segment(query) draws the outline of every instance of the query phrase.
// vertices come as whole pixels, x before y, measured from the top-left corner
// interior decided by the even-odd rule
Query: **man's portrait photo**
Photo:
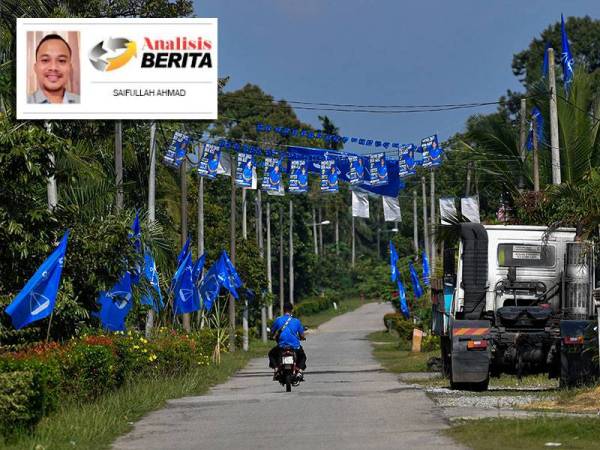
[[[79,47],[79,32],[72,31],[56,32],[47,32],[38,31],[34,32],[27,32],[27,102],[31,104],[44,104],[48,103],[75,104],[80,103],[80,70]]]

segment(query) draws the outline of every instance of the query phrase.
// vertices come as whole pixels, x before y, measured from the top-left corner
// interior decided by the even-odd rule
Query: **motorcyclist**
[[[271,328],[271,339],[278,341],[276,346],[269,351],[269,365],[274,371],[274,378],[281,358],[281,349],[288,347],[294,349],[296,356],[296,366],[298,369],[298,378],[303,379],[303,372],[306,368],[306,355],[300,343],[301,340],[305,340],[304,331],[304,327],[299,319],[293,317],[292,312],[293,308],[291,304],[284,304],[284,314],[276,319]]]

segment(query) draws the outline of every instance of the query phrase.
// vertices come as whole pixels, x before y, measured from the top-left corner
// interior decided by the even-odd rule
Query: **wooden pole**
[[[554,52],[554,48],[548,48],[549,80],[551,93],[550,104],[550,120],[551,142],[552,180],[553,184],[557,185],[561,184],[561,169],[559,143],[558,117],[557,108],[557,97],[555,73]]]
[[[156,122],[152,121],[150,129],[150,144],[149,153],[150,165],[148,183],[148,224],[151,225],[155,222],[155,198],[156,176],[156,140]],[[154,312],[153,308],[150,308],[147,313],[145,329],[145,335],[147,338],[151,335],[154,323]]]
[[[242,236],[244,240],[247,240],[247,190],[243,188],[242,191]]]
[[[47,182],[47,192],[48,210],[53,211],[57,205],[58,199],[56,179],[53,174],[48,177]],[[47,154],[53,169],[55,168],[55,158],[53,153]],[[51,123],[46,121],[45,124],[46,132],[50,135],[52,131],[52,127]]]
[[[198,235],[198,240],[197,244],[198,248],[198,256],[200,257],[204,252],[204,245],[205,247],[204,238],[204,177],[199,176],[198,199],[198,218],[198,227],[197,231]]]
[[[539,167],[539,155],[538,151],[537,128],[537,124],[536,119],[532,116],[533,126],[532,138],[533,140],[533,174],[534,192],[540,192]]]
[[[284,300],[284,261],[283,238],[283,219],[284,211],[282,206],[280,210],[279,221],[279,292],[280,310],[279,314],[283,316]]]
[[[433,167],[430,172],[430,208],[431,224],[430,239],[431,243],[430,264],[430,274],[432,277],[435,271],[436,261],[436,241],[435,237],[436,217],[436,211],[435,188],[435,170]]]
[[[319,253],[318,246],[317,225],[317,219],[315,209],[315,207],[312,208],[313,224],[313,229],[314,247],[314,251],[316,256],[318,257]]]
[[[355,229],[355,218],[353,214],[352,217],[352,243],[351,248],[352,246],[352,251],[351,264],[353,268],[355,267],[356,251],[356,245],[355,240],[356,242]]]
[[[335,216],[335,235],[336,251],[336,255],[339,256],[339,216],[337,208],[336,207]]]
[[[291,305],[294,305],[294,257],[293,234],[293,203],[291,197],[289,200],[289,281],[288,279],[289,287],[289,301]]]
[[[471,183],[471,178],[472,174],[473,164],[470,160],[467,165],[466,183],[465,192],[465,197],[467,197],[470,195]]]
[[[181,205],[181,245],[183,246],[187,240],[188,232],[188,219],[187,196],[187,157],[184,157],[180,167]],[[191,320],[190,313],[184,313],[182,316],[183,327],[186,332],[191,332]]]
[[[236,161],[232,156],[231,161],[231,192],[230,215],[230,258],[233,265],[235,265],[236,257],[236,187],[235,183]],[[229,294],[228,304],[229,322],[229,347],[230,351],[235,351],[235,338],[236,322],[235,299],[232,294]]]
[[[526,156],[526,150],[527,120],[527,103],[526,98],[522,98],[520,102],[520,114],[521,118],[520,123],[520,157],[522,162],[524,163]],[[522,189],[524,188],[524,180],[523,173],[519,173],[519,188]]]
[[[417,193],[415,189],[413,192],[413,241],[415,253],[417,256],[419,253],[418,230],[418,222],[417,199]]]
[[[123,161],[122,138],[122,122],[119,120],[115,122],[115,164],[116,186],[116,211],[119,212],[123,209],[124,204],[123,191]]]
[[[430,251],[429,241],[428,226],[427,204],[426,181],[424,175],[421,180],[422,188],[423,215],[423,220],[424,228],[423,226],[424,242],[424,247],[426,254],[431,252]],[[430,255],[428,255],[430,261],[431,260]]]
[[[257,243],[261,260],[264,260],[263,226],[262,211],[262,204],[261,191],[259,188],[256,193],[256,221]],[[267,311],[266,306],[264,303],[264,295],[261,304],[261,339],[263,342],[267,342]]]
[[[319,231],[319,242],[320,252],[321,256],[325,256],[323,240],[323,236],[322,213],[322,209],[319,205],[318,211]]]
[[[271,230],[270,207],[270,202],[267,201],[266,210],[266,232],[267,236],[266,238],[267,242],[266,246],[267,264],[267,283],[268,293],[273,294],[272,272],[272,260],[271,237]],[[273,319],[273,306],[272,301],[268,306],[267,311],[269,320]]]

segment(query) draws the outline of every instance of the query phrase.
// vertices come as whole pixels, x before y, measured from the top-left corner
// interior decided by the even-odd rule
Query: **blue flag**
[[[533,148],[533,138],[534,128],[537,133],[537,137],[538,147],[543,140],[544,134],[544,124],[543,117],[540,110],[536,107],[534,107],[531,112],[531,118],[528,136],[527,141],[527,148],[530,152]]]
[[[174,283],[174,314],[190,313],[200,309],[200,305],[197,296],[194,295],[195,287],[192,278],[192,260],[191,253],[188,253],[180,265],[176,273]]]
[[[144,276],[156,293],[156,298],[150,290],[148,290],[141,296],[141,303],[152,307],[157,312],[165,307],[164,306],[162,295],[160,287],[158,275],[155,262],[150,252],[146,251],[144,258],[145,261],[144,266]]]
[[[573,79],[574,73],[574,60],[570,50],[567,33],[566,30],[563,16],[561,13],[561,33],[562,47],[561,60],[563,71],[563,80],[566,92],[568,91]]]
[[[6,307],[5,311],[11,318],[13,325],[16,329],[20,329],[38,320],[48,317],[53,310],[60,282],[69,233],[71,233],[67,231],[62,238],[58,246],[42,264],[11,303]]]
[[[550,47],[550,42],[547,42],[545,47],[543,60],[542,73],[542,77],[545,78],[548,76],[549,66],[548,54],[548,50]]]
[[[242,287],[243,283],[231,261],[226,251],[223,251],[220,258],[218,262],[219,272],[219,277],[221,281],[221,285],[227,289],[232,294],[235,299],[239,299],[239,296],[236,290]]]
[[[408,319],[410,316],[410,311],[407,302],[405,290],[402,282],[400,278],[401,277],[397,277],[397,282],[399,297],[400,309],[403,315]]]
[[[206,254],[202,254],[204,255],[200,256],[193,266],[192,275],[193,282],[195,286],[198,286],[202,274],[203,268],[205,264]]]
[[[187,255],[189,251],[190,243],[190,238],[188,237],[178,256],[177,261],[178,266],[180,266],[182,262]]]
[[[103,327],[110,331],[125,331],[125,318],[131,309],[133,304],[132,300],[131,277],[129,272],[126,272],[121,278],[110,290],[101,292],[98,301],[101,307],[100,311],[97,315],[100,319]]]
[[[216,261],[210,268],[202,280],[199,289],[199,294],[204,310],[210,311],[216,299],[218,298],[221,287],[221,282],[218,275],[219,271],[219,261]]]
[[[409,266],[410,276],[413,288],[413,292],[414,292],[416,298],[420,298],[423,294],[423,291],[421,286],[419,282],[419,279],[412,262],[409,262]]]
[[[397,280],[398,276],[397,261],[398,263],[398,255],[391,239],[389,243],[390,247],[390,255],[391,277],[391,281],[393,282]]]
[[[430,269],[427,254],[424,250],[422,253],[422,257],[423,275],[422,274],[423,279],[423,283],[426,287],[430,285]]]

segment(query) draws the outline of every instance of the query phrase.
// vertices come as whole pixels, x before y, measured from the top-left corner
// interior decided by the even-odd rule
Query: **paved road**
[[[368,304],[355,311],[338,317],[322,326],[308,337],[305,347],[308,357],[307,381],[289,393],[271,379],[272,375],[265,359],[253,360],[246,368],[224,384],[215,387],[206,395],[169,401],[165,408],[148,415],[135,425],[134,430],[116,441],[114,449],[127,450],[257,449],[430,449],[461,449],[440,432],[448,426],[446,420],[423,391],[399,382],[396,376],[384,372],[371,355],[371,347],[365,335],[382,327],[382,316],[391,306],[383,304]]]

